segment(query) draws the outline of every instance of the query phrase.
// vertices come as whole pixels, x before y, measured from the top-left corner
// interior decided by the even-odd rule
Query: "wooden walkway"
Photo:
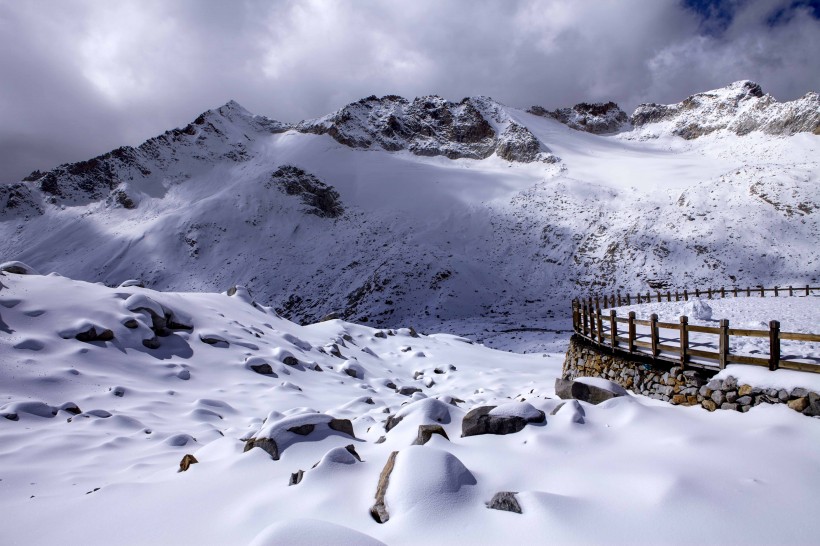
[[[574,332],[605,351],[625,355],[643,355],[687,368],[723,369],[728,364],[741,364],[765,367],[771,370],[784,369],[820,373],[820,358],[799,357],[815,347],[806,343],[820,343],[820,334],[787,332],[780,331],[780,321],[770,320],[768,330],[742,329],[730,328],[729,321],[723,318],[716,327],[690,325],[686,316],[681,316],[678,323],[659,322],[657,314],[653,314],[647,319],[638,319],[635,312],[631,312],[625,317],[617,316],[616,306],[652,302],[651,293],[623,297],[618,293],[608,296],[597,296],[573,301],[573,326]],[[807,286],[796,291],[793,287],[779,288],[714,289],[674,292],[674,301],[687,301],[691,293],[696,297],[766,297],[767,293],[777,296],[811,296],[820,292],[820,288]],[[732,350],[733,345],[745,344],[743,339],[765,338],[768,343],[763,342],[766,352],[755,349],[747,353]],[[673,301],[672,291],[663,294],[656,291],[656,301]]]

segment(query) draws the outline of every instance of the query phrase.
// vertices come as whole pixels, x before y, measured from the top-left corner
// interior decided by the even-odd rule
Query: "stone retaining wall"
[[[717,409],[732,410],[744,412],[756,405],[782,403],[809,416],[820,416],[820,394],[800,388],[789,391],[782,389],[767,389],[739,383],[731,375],[722,380],[712,378],[716,371],[684,370],[667,362],[655,360],[646,355],[633,355],[627,357],[603,351],[579,336],[572,336],[563,367],[562,378],[569,381],[578,377],[601,377],[615,382],[636,393],[675,404],[688,405],[700,405],[711,412]]]

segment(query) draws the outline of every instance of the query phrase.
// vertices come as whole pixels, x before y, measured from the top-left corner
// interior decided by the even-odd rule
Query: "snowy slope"
[[[816,282],[820,255],[818,137],[807,132],[782,137],[757,131],[741,136],[726,128],[686,141],[665,128],[669,120],[606,136],[574,130],[554,119],[541,117],[476,96],[456,104],[433,96],[409,101],[396,97],[370,97],[323,118],[289,125],[251,114],[232,102],[136,148],[123,148],[90,161],[33,174],[26,182],[0,187],[0,256],[27,262],[41,270],[113,285],[136,276],[155,289],[220,291],[237,282],[247,285],[257,299],[299,322],[311,322],[333,311],[350,320],[388,326],[414,325],[460,332],[476,318],[508,328],[525,326],[554,327],[549,316],[564,316],[570,297],[602,287],[628,290],[713,284],[732,285]],[[704,120],[715,128],[715,109]],[[686,116],[700,116],[700,110],[688,110]],[[655,138],[643,139],[650,128]]]
[[[380,330],[336,320],[300,327],[256,303],[242,286],[228,294],[162,292],[134,286],[111,288],[58,276],[0,275],[0,513],[0,535],[4,544],[285,544],[314,543],[459,544],[554,543],[567,544],[651,544],[735,543],[741,531],[744,544],[810,543],[820,530],[813,506],[820,481],[817,422],[783,406],[759,406],[744,414],[673,406],[630,395],[597,405],[556,400],[552,388],[562,363],[561,355],[520,355],[496,351],[451,335],[416,336],[410,329]],[[531,415],[543,410],[547,418],[514,434],[461,437],[461,423],[468,410],[481,405],[499,405],[496,415]],[[398,451],[385,498],[390,520],[380,525],[370,516],[381,471],[393,451]],[[516,491],[522,514],[487,509],[485,504],[499,491]],[[412,445],[421,424],[441,424],[449,440],[435,434],[426,445]],[[281,449],[277,459],[246,441],[269,435]],[[350,419],[355,438],[326,424],[332,419]],[[186,472],[177,472],[186,453],[197,459]],[[79,341],[92,328],[106,340]],[[396,392],[404,386],[420,390],[409,396]],[[301,482],[287,485],[300,469]]]

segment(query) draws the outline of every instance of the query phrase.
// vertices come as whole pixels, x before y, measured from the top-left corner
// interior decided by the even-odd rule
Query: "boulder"
[[[296,485],[300,483],[304,475],[304,471],[300,469],[296,472],[291,474],[289,481],[289,486]]]
[[[179,467],[179,472],[183,472],[188,470],[192,464],[195,464],[199,462],[194,455],[190,454],[186,454],[180,462]]]
[[[486,503],[487,508],[492,509],[506,511],[521,514],[522,510],[515,496],[517,492],[509,492],[505,491],[496,493],[490,501]]]
[[[414,445],[424,445],[430,440],[433,434],[437,434],[444,437],[445,439],[450,440],[446,432],[441,425],[427,424],[429,425],[419,425],[417,438],[414,442]]]
[[[617,397],[623,396],[628,394],[626,390],[620,385],[614,382],[600,378],[583,377],[579,377],[572,382],[571,391],[571,398],[595,404]]]
[[[376,492],[374,505],[371,507],[370,512],[373,519],[379,523],[386,523],[389,519],[389,513],[385,501],[385,497],[389,483],[390,476],[394,468],[398,451],[393,451],[389,456],[380,474]]]
[[[545,413],[524,402],[518,402],[497,406],[483,406],[475,408],[466,414],[462,421],[462,437],[487,434],[504,435],[519,432],[529,423],[542,423],[546,421]]]
[[[352,423],[347,419],[337,419],[327,414],[307,412],[282,418],[280,414],[272,412],[262,429],[246,441],[244,451],[249,451],[254,448],[259,448],[268,453],[273,460],[278,460],[282,452],[289,446],[302,441],[311,440],[319,441],[330,436],[344,435],[355,439]]]

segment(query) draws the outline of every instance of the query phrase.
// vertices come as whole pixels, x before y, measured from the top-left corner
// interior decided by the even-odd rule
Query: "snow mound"
[[[476,492],[474,487],[477,483],[476,478],[456,456],[449,452],[428,446],[411,446],[401,451],[397,457],[385,498],[392,522],[407,518],[437,518],[443,513],[452,513],[470,505],[476,501]]]
[[[621,385],[612,381],[597,377],[578,377],[573,380],[576,382],[595,387],[599,389],[607,391],[619,396],[627,395],[628,393]]]
[[[361,532],[336,524],[321,520],[311,519],[290,519],[272,524],[259,533],[249,544],[249,546],[326,546],[332,544],[336,546],[387,546],[382,542]]]
[[[705,301],[701,299],[694,299],[681,306],[680,315],[699,320],[711,320],[713,315],[712,307]]]

